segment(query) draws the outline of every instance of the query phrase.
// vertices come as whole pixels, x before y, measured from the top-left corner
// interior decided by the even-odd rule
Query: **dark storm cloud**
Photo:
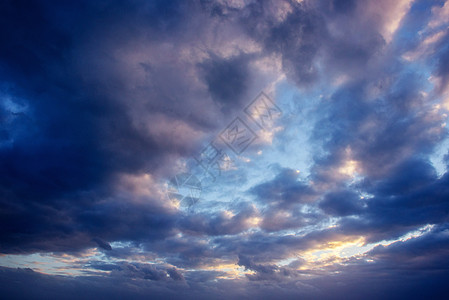
[[[312,140],[322,145],[328,155],[324,156],[316,156],[314,178],[329,182],[336,178],[331,170],[350,158],[360,162],[363,175],[376,177],[385,175],[391,168],[415,155],[428,155],[447,134],[446,129],[440,127],[442,121],[441,116],[433,111],[422,92],[426,86],[424,75],[410,70],[394,51],[403,51],[404,49],[387,50],[385,42],[379,34],[379,20],[369,19],[365,20],[349,11],[351,18],[341,18],[330,9],[327,20],[336,27],[337,32],[348,33],[334,40],[331,39],[329,44],[335,51],[326,57],[326,66],[332,69],[334,65],[343,74],[349,75],[331,96],[323,101],[322,110],[318,110],[318,120],[315,126]],[[338,51],[346,48],[333,43],[344,43],[345,38],[359,45],[349,45],[352,50],[342,50],[343,57],[338,56]],[[352,52],[361,47],[365,48],[364,54],[360,56]],[[364,3],[358,1],[359,11],[365,3],[369,8],[369,0]],[[409,19],[407,27],[415,26]],[[414,22],[424,25],[422,20]]]
[[[280,22],[275,19],[271,8],[276,6],[275,2],[267,1],[259,1],[249,4],[242,13],[241,21],[243,25],[248,31],[251,36],[263,43],[267,52],[274,52],[282,54],[282,67],[287,76],[303,87],[315,82],[318,78],[318,71],[315,59],[319,54],[322,42],[322,39],[326,38],[326,31],[324,21],[318,13],[305,4],[292,1],[288,1],[294,12],[287,15],[286,19]]]
[[[449,82],[449,66],[448,68],[449,62],[449,33],[446,29],[444,36],[438,43],[437,48],[437,52],[434,58],[436,62],[436,75],[441,78],[440,88],[440,92],[444,92],[448,88]]]
[[[176,268],[172,268],[166,269],[156,266],[149,264],[134,264],[124,262],[119,264],[118,264],[116,268],[112,268],[111,276],[113,277],[141,279],[158,281],[165,280],[170,280],[181,281],[184,279],[182,275]]]
[[[440,224],[448,221],[449,206],[446,200],[449,196],[448,182],[448,178],[447,174],[437,180],[434,171],[428,164],[417,160],[407,162],[399,166],[391,176],[379,182],[368,190],[375,195],[366,201],[366,207],[358,215],[359,219],[345,219],[341,221],[342,230],[350,234],[358,234],[366,236],[368,242],[387,240],[397,238],[411,230],[430,224]],[[431,169],[431,180],[425,175]],[[384,193],[388,190],[388,194]]]
[[[240,256],[250,258],[252,262],[262,265],[273,264],[280,260],[285,259],[296,253],[319,247],[332,240],[349,240],[352,238],[348,233],[347,237],[339,228],[329,228],[331,229],[316,230],[303,234],[299,234],[295,235],[291,234],[277,234],[261,232],[257,232],[241,236],[230,236],[218,237],[213,240],[214,244],[214,250],[217,255],[228,255],[233,254],[232,258],[235,259]]]
[[[182,219],[178,225],[180,230],[187,233],[195,235],[205,235],[209,236],[233,234],[238,234],[250,228],[251,224],[248,223],[249,219],[258,215],[253,205],[243,204],[238,209],[233,216],[231,211],[229,212],[223,212],[211,215],[209,214],[195,214],[189,215]]]
[[[352,240],[352,236],[345,236],[341,230],[335,229],[318,230],[302,235],[279,235],[268,232],[244,232],[240,234],[230,234],[212,237],[206,236],[194,236],[185,234],[181,236],[174,237],[170,237],[163,241],[159,240],[143,243],[144,248],[147,253],[149,252],[163,254],[165,258],[165,262],[169,263],[180,268],[199,268],[224,264],[237,264],[240,256],[243,260],[241,265],[246,266],[250,269],[255,270],[248,264],[243,262],[249,258],[251,262],[261,267],[275,264],[279,260],[285,259],[289,257],[294,253],[321,246],[331,240]],[[277,269],[273,276],[277,278],[288,270],[284,269]],[[104,254],[113,255],[114,250]]]
[[[41,205],[31,205],[27,207],[21,207],[18,212],[11,212],[18,208],[17,204],[7,206],[3,213],[5,225],[1,229],[3,241],[1,248],[2,252],[8,253],[21,253],[40,251],[62,251],[75,252],[85,248],[98,246],[98,240],[92,240],[92,236],[102,236],[103,242],[108,243],[118,239],[139,241],[164,238],[175,233],[175,225],[176,215],[169,211],[149,205],[138,205],[124,202],[120,204],[120,199],[113,199],[107,204],[87,204],[74,206],[68,207],[68,203],[59,204],[60,208]],[[107,249],[109,244],[100,244],[100,248]],[[95,202],[99,200],[90,198]]]
[[[317,66],[314,64],[314,60],[318,53],[321,45],[321,41],[315,37],[325,38],[324,24],[319,16],[312,11],[305,11],[300,5],[297,9],[295,5],[295,12],[289,15],[286,20],[279,25],[270,29],[269,34],[264,41],[268,49],[274,48],[272,50],[281,52],[283,68],[287,75],[294,79],[297,83],[306,85],[316,80],[318,76]]]
[[[98,245],[101,248],[105,250],[112,250],[112,248],[110,244],[104,241],[99,238],[94,238],[93,241],[95,241]]]
[[[340,191],[338,192],[333,192],[326,195],[323,201],[320,202],[319,207],[324,210],[324,212],[330,215],[337,216],[344,216],[358,214],[362,211],[362,204],[360,200],[360,196],[353,192],[349,191]]]
[[[316,247],[327,241],[360,236],[364,236],[367,242],[373,242],[397,238],[408,232],[429,224],[433,224],[447,221],[448,210],[447,205],[447,176],[437,179],[434,168],[425,160],[413,158],[405,161],[392,170],[390,175],[384,179],[371,181],[367,179],[357,188],[357,192],[350,190],[342,190],[329,193],[318,204],[326,214],[343,217],[355,214],[356,218],[344,218],[340,220],[337,228],[320,231],[314,231],[301,237],[287,236],[271,236],[263,234],[252,234],[244,238],[220,237],[214,240],[215,247],[213,251],[208,250],[211,256],[219,257],[220,253],[228,255],[234,254],[242,257],[242,265],[249,267],[251,264],[245,262],[247,258],[258,263],[252,267],[255,272],[258,264],[264,270],[267,262],[288,257],[291,252],[304,250]],[[291,208],[286,211],[278,208],[265,214],[261,228],[271,231],[300,227],[310,224],[315,224],[324,218],[318,214],[312,217],[315,222],[307,222],[301,221],[301,214],[293,212]],[[272,195],[276,191],[289,191],[288,184],[296,181],[296,175],[290,170],[281,170],[278,176],[271,181],[257,186],[254,190],[260,192],[255,194],[263,201],[278,197]],[[291,224],[286,225],[286,212],[293,213]],[[372,198],[364,199],[360,197],[359,191],[370,193]],[[278,277],[280,271],[273,266],[273,279]],[[267,277],[266,275],[253,277],[255,281]]]
[[[163,238],[172,232],[173,214],[163,207],[157,195],[148,200],[150,205],[139,205],[134,202],[128,203],[134,195],[122,198],[116,196],[114,190],[123,174],[142,174],[146,172],[159,176],[171,172],[172,159],[192,152],[198,146],[194,144],[203,133],[221,125],[213,110],[215,104],[207,96],[207,90],[193,85],[194,78],[185,74],[198,69],[200,64],[205,67],[211,93],[229,109],[239,104],[236,99],[245,89],[247,57],[224,59],[210,51],[213,57],[203,64],[200,59],[186,62],[180,59],[180,51],[197,37],[195,30],[187,29],[192,40],[177,42],[186,29],[181,25],[194,15],[202,17],[195,4],[162,1],[122,3],[55,3],[8,1],[1,3],[0,68],[2,102],[8,100],[1,108],[1,128],[0,173],[2,251],[8,252],[45,250],[80,249],[91,244],[93,238],[100,236],[107,242],[118,239]],[[136,45],[140,41],[148,50],[134,60]],[[219,81],[232,82],[225,91],[218,86]],[[60,236],[63,240],[53,244],[51,236]],[[212,108],[209,114],[202,110],[208,106]],[[230,85],[241,85],[236,91]]]
[[[327,239],[338,239],[340,234],[348,236],[364,236],[367,243],[394,239],[428,224],[438,224],[447,222],[449,210],[446,199],[448,198],[448,179],[447,174],[438,179],[434,169],[426,160],[413,158],[403,162],[393,169],[387,177],[381,180],[372,180],[366,179],[362,184],[352,187],[356,189],[339,190],[329,193],[317,204],[325,213],[331,216],[343,217],[338,223],[337,229],[313,232],[303,237],[296,239],[281,238],[272,240],[267,237],[258,236],[241,243],[238,249],[244,253],[248,252],[258,256],[252,249],[258,249],[258,243],[264,244],[264,248],[279,254],[292,249],[305,249]],[[293,213],[294,221],[290,228],[299,228],[308,224],[315,224],[325,218],[317,214],[311,218],[314,222],[304,222],[303,215]],[[280,210],[276,210],[282,220],[286,220],[285,213]],[[361,191],[370,194],[369,198],[361,198]],[[276,225],[276,218],[265,221]],[[269,191],[265,191],[262,195],[270,195]],[[275,229],[275,225],[271,225],[270,229]],[[281,225],[278,229],[285,229]],[[224,240],[222,247],[226,247]],[[227,244],[234,245],[233,241]],[[267,226],[262,224],[262,228]]]
[[[256,274],[247,274],[247,278],[251,281],[264,281],[279,282],[291,280],[299,277],[300,273],[293,267],[298,266],[302,263],[298,260],[287,266],[279,267],[277,265],[263,264],[259,264],[255,263],[251,257],[240,255],[239,258],[238,264],[245,267],[248,270],[252,270]]]
[[[373,18],[369,12],[372,9],[369,1],[318,1],[315,8],[324,14],[327,27],[327,36],[319,35],[322,40],[322,56],[325,62],[327,72],[332,72],[331,79],[345,74],[355,78],[366,73],[366,68],[369,68],[373,62],[378,60],[378,56],[384,51],[385,40],[380,31],[382,24],[382,18],[386,17]],[[364,17],[365,14],[369,15]]]
[[[398,269],[411,270],[435,270],[438,272],[448,272],[447,263],[449,261],[448,242],[449,244],[448,227],[448,222],[434,227],[430,231],[419,237],[393,243],[387,246],[378,246],[366,254],[370,257],[376,260],[378,265],[389,266],[393,266]]]
[[[335,0],[331,2],[330,6],[336,13],[345,14],[349,14],[353,12],[355,10],[357,3],[355,0]]]
[[[228,59],[219,58],[219,57],[212,56],[211,60],[202,63],[200,67],[204,70],[204,79],[208,86],[208,89],[212,96],[220,105],[225,112],[229,110],[229,108],[234,106],[242,100],[242,95],[247,87],[248,75],[248,60],[243,56],[239,56]]]
[[[314,129],[314,139],[317,143],[321,143],[331,153],[326,157],[320,158],[316,167],[323,170],[329,169],[345,160],[349,146],[352,155],[351,159],[360,160],[364,173],[371,176],[382,175],[396,164],[413,155],[428,154],[433,148],[446,134],[445,129],[440,127],[442,118],[427,108],[422,112],[415,108],[426,105],[419,91],[419,77],[398,74],[397,81],[385,95],[380,94],[378,99],[367,100],[367,82],[358,82],[342,88],[332,96],[331,102],[324,103],[324,108],[326,112]],[[321,171],[317,170],[317,175],[320,176]]]
[[[208,237],[202,237],[185,235],[170,237],[163,240],[153,241],[141,244],[146,252],[163,253],[166,262],[181,268],[196,268],[207,265],[215,264],[220,257],[213,251],[212,246],[207,241]],[[227,255],[220,253],[224,256]]]
[[[268,53],[281,53],[282,67],[286,75],[298,85],[302,87],[310,87],[323,80],[331,80],[345,74],[356,77],[366,72],[365,68],[377,63],[386,43],[385,38],[381,33],[384,23],[388,22],[391,15],[378,15],[374,17],[376,13],[370,1],[301,1],[256,1],[249,4],[239,13],[241,18],[237,17],[251,36],[264,45],[264,50]],[[387,9],[394,10],[394,4],[384,1],[379,5]],[[230,11],[224,18],[228,18],[238,13]],[[283,4],[289,7],[289,13],[285,13]],[[286,14],[285,18],[279,20],[279,15]],[[325,71],[320,67],[324,62],[326,66]]]
[[[343,299],[342,295],[355,295],[354,299],[363,298],[374,299],[380,297],[385,297],[393,299],[398,297],[406,299],[415,298],[413,299],[429,298],[444,299],[449,291],[444,283],[449,277],[447,244],[449,240],[447,233],[447,223],[433,227],[433,229],[421,236],[403,241],[399,241],[386,246],[378,246],[359,259],[351,259],[343,266],[339,268],[339,274],[321,277],[314,283],[322,287],[323,291],[335,293],[330,298]],[[382,290],[375,287],[382,283]]]
[[[306,184],[298,180],[299,174],[294,170],[286,168],[279,172],[273,180],[265,182],[253,187],[250,191],[253,194],[257,196],[257,200],[263,203],[277,206],[283,208],[288,208],[292,206],[310,201],[314,194],[314,190]]]
[[[368,192],[372,192],[380,196],[389,196],[404,195],[417,190],[431,184],[437,180],[437,175],[433,166],[426,160],[415,158],[411,158],[401,163],[392,170],[387,178],[375,181],[370,181],[368,178],[364,183],[365,187]]]
[[[447,226],[440,226],[421,237],[373,249],[366,258],[377,259],[373,262],[367,262],[362,258],[350,260],[338,268],[339,272],[331,275],[301,277],[301,273],[293,269],[294,265],[282,267],[257,262],[251,256],[239,255],[239,264],[256,272],[248,276],[251,284],[241,280],[231,281],[213,280],[224,273],[213,271],[192,271],[185,274],[188,285],[179,284],[176,280],[163,277],[165,272],[169,273],[172,269],[146,265],[131,264],[123,264],[104,266],[97,264],[96,268],[103,270],[115,269],[112,274],[102,277],[79,277],[75,279],[38,274],[30,270],[1,268],[0,276],[15,279],[11,285],[1,287],[10,295],[16,295],[25,284],[46,297],[55,297],[73,290],[69,295],[77,296],[81,292],[86,298],[103,297],[112,291],[115,297],[124,297],[143,298],[149,295],[167,295],[166,287],[171,289],[173,299],[195,297],[209,290],[208,298],[230,297],[234,295],[247,298],[260,297],[271,299],[284,295],[288,299],[295,299],[299,295],[306,299],[322,298],[331,299],[375,299],[379,297],[395,298],[399,295],[406,297],[416,296],[442,298],[448,292],[445,282],[448,277],[448,271],[443,262],[447,261],[447,252],[444,247],[447,242]],[[132,282],[135,288],[130,290],[125,286]],[[162,274],[159,278],[156,274]],[[164,285],[155,284],[160,282]]]
[[[176,295],[186,289],[185,285],[178,275],[170,276],[175,273],[171,268],[169,272],[162,271],[148,265],[141,265],[121,264],[120,271],[114,270],[111,276],[85,276],[75,277],[53,276],[46,275],[35,272],[30,269],[16,269],[0,268],[0,288],[11,298],[56,299],[60,298],[71,299],[79,299],[80,296],[89,299],[100,298],[117,299],[130,298],[148,299],[149,296],[158,298],[169,295],[173,298],[178,299],[182,299],[182,297]],[[7,277],[13,280],[14,284],[8,286],[4,284]],[[171,286],[168,290],[167,286]]]
[[[195,299],[202,298],[206,294],[208,299],[241,298],[257,298],[274,299],[280,295],[284,295],[289,299],[294,299],[300,295],[309,296],[304,299],[313,299],[317,291],[306,285],[299,291],[295,291],[293,285],[286,289],[283,285],[262,285],[256,284],[248,286],[246,281],[230,281],[222,280],[206,284],[208,276],[212,274],[213,278],[224,273],[213,271],[208,272],[204,271],[189,272],[191,280],[187,286],[184,281],[168,280],[151,280],[133,277],[129,278],[125,276],[119,277],[115,276],[95,277],[77,277],[73,278],[44,275],[28,269],[12,269],[0,267],[0,288],[12,298],[20,298],[47,299],[52,298],[79,299],[80,295],[87,299],[96,299],[100,298],[117,299],[129,298],[136,299],[160,298],[181,299]],[[14,280],[12,285],[3,285],[5,277]]]
[[[94,12],[103,11],[103,18],[108,19],[115,14],[113,7],[91,7],[86,3],[50,6],[36,2],[7,1],[2,3],[1,61],[1,78],[5,83],[3,93],[14,103],[18,99],[26,104],[26,111],[21,113],[26,122],[9,122],[6,127],[12,145],[2,148],[0,154],[1,167],[0,176],[2,188],[2,229],[6,240],[22,234],[21,240],[14,240],[14,244],[30,242],[27,237],[39,239],[39,235],[58,232],[66,237],[77,234],[76,225],[70,221],[72,212],[98,199],[76,199],[72,194],[82,190],[101,189],[113,172],[142,169],[142,161],[150,161],[161,152],[150,136],[134,129],[121,103],[107,98],[89,82],[84,81],[72,68],[72,59],[78,55],[74,46],[91,29],[86,25],[92,25]],[[86,21],[71,27],[80,18]],[[128,12],[133,13],[134,8],[128,8]],[[60,18],[65,20],[59,27]],[[8,245],[4,239],[3,248]],[[65,10],[73,10],[69,15]]]
[[[243,256],[239,256],[239,259],[238,264],[245,267],[245,269],[255,271],[257,275],[249,275],[250,280],[267,280],[267,279],[271,280],[275,279],[276,275],[278,275],[279,269],[276,265],[269,265],[265,264],[265,265],[254,263],[250,257]]]
[[[298,206],[294,208],[285,208],[273,207],[267,208],[262,210],[262,221],[259,226],[262,229],[268,232],[272,232],[284,230],[289,229],[295,229],[314,224],[318,223],[321,218],[322,218],[321,214],[315,213],[305,213],[301,211],[303,207],[302,206]]]

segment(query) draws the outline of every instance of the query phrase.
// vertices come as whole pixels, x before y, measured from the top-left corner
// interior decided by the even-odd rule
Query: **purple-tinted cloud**
[[[449,48],[448,31],[449,1],[293,0],[135,1],[53,3],[40,1],[5,1],[0,4],[0,266],[0,291],[9,298],[210,298],[324,299],[444,298],[447,292],[449,200],[447,117],[449,113]],[[239,155],[230,152],[234,163],[213,182],[202,181],[200,204],[185,210],[165,193],[164,181],[178,172],[191,172],[189,159],[196,154],[236,117],[243,118],[258,136],[253,145]],[[272,132],[246,119],[243,109],[263,90],[282,108],[282,116]]]

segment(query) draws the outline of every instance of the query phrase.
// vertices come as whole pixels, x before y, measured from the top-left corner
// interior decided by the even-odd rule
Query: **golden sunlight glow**
[[[237,279],[243,277],[247,274],[254,274],[254,272],[250,270],[244,270],[244,268],[243,267],[233,263],[230,263],[226,264],[222,264],[205,266],[200,269],[203,270],[211,270],[224,272],[226,274],[224,274],[215,278],[219,279]]]
[[[258,227],[262,220],[260,217],[253,217],[251,218],[250,218],[245,221],[248,226],[252,228],[257,227]]]
[[[358,167],[358,165],[357,161],[353,160],[347,160],[338,170],[341,174],[349,176],[354,176]]]
[[[224,212],[222,213],[225,218],[230,219],[236,215],[232,212],[228,210],[224,210],[226,211],[222,211]]]
[[[354,177],[359,170],[359,162],[353,159],[352,156],[353,158],[352,150],[350,146],[348,146],[344,151],[344,159],[342,163],[338,169],[337,168],[338,173],[339,173],[346,176]]]
[[[307,269],[312,269],[319,268],[343,261],[344,258],[348,256],[347,251],[355,248],[359,248],[363,246],[365,241],[363,237],[357,237],[343,241],[330,241],[324,246],[320,246],[316,248],[308,250],[299,254],[300,257],[304,259],[307,263],[298,268],[302,270]]]

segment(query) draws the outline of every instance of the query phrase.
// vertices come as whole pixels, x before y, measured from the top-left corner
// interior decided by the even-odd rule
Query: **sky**
[[[0,294],[3,299],[445,299],[449,291],[449,139],[447,127],[449,108],[449,1],[401,0],[230,0],[36,1],[8,0],[0,2]]]

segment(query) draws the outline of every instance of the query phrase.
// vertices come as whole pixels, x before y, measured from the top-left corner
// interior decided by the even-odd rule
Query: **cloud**
[[[320,208],[324,210],[328,214],[336,216],[344,216],[358,214],[362,211],[362,204],[360,200],[360,196],[353,192],[349,191],[340,191],[338,192],[334,192],[327,195],[325,197],[319,204]]]
[[[99,247],[105,250],[112,250],[112,248],[110,244],[98,238],[94,238],[93,240],[97,243]]]
[[[253,205],[247,204],[243,204],[234,211],[223,211],[217,214],[210,215],[208,214],[195,214],[189,215],[182,219],[178,225],[180,230],[192,234],[203,234],[210,236],[232,234],[237,234],[251,228],[253,226],[258,225],[253,222],[258,216],[257,210]]]
[[[227,107],[227,102],[240,102],[242,95],[241,95],[247,87],[248,75],[248,60],[243,56],[239,56],[234,58],[224,59],[212,56],[211,60],[202,63],[201,67],[205,71],[204,79],[212,96],[217,102],[222,104],[224,109]]]
[[[298,180],[298,173],[294,170],[285,168],[279,172],[273,180],[265,182],[253,187],[250,192],[258,197],[258,200],[264,203],[281,207],[288,207],[309,201],[313,198],[314,192],[308,185]]]
[[[447,177],[446,175],[437,180],[430,181],[419,187],[420,182],[413,183],[414,178],[411,176],[411,180],[409,184],[402,182],[398,182],[398,186],[401,190],[392,191],[386,195],[382,195],[384,187],[390,186],[389,181],[394,182],[399,179],[403,180],[405,174],[412,174],[414,168],[417,173],[425,173],[426,164],[421,164],[421,170],[414,166],[399,174],[378,184],[378,194],[365,202],[367,206],[360,215],[358,219],[345,219],[341,221],[342,228],[345,232],[350,233],[364,235],[369,242],[395,239],[414,229],[430,224],[439,224],[445,222],[447,217],[448,207],[444,199],[447,197]],[[399,169],[404,170],[402,165]]]
[[[0,211],[0,265],[0,289],[3,294],[15,298],[149,298],[286,298],[373,299],[393,295],[400,297],[438,297],[447,292],[448,173],[436,171],[434,152],[447,141],[448,36],[446,26],[447,2],[406,1],[192,1],[133,1],[54,3],[7,1],[0,4]],[[166,196],[164,183],[176,173],[189,167],[194,156],[235,117],[245,118],[243,108],[263,90],[271,96],[284,113],[273,131],[258,129],[257,151],[247,151],[244,158],[231,154],[235,164],[210,186],[204,182],[200,203],[187,211]],[[35,269],[14,269],[25,264]]]

